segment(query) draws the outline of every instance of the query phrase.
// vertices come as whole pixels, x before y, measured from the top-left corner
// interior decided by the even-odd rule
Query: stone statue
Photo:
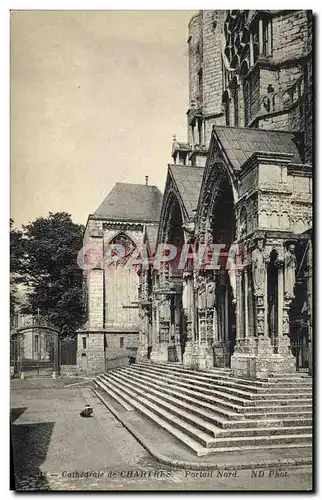
[[[182,306],[185,311],[187,311],[189,307],[189,287],[190,285],[188,281],[188,277],[183,280],[183,284],[182,301]]]
[[[238,244],[234,241],[229,251],[229,255],[228,255],[226,267],[228,270],[228,275],[233,295],[233,304],[237,303],[236,302],[236,261],[237,263],[240,257]]]
[[[233,297],[233,304],[237,303],[236,302],[236,269],[233,267],[228,270],[228,274],[230,283],[232,289]]]
[[[170,321],[170,304],[169,299],[165,298],[167,297],[162,297],[159,303],[160,319],[162,321]]]
[[[296,272],[297,262],[295,254],[295,245],[291,244],[285,254],[285,260],[284,283],[284,289],[285,297],[292,299],[296,296],[294,294],[295,289],[296,277]]]
[[[245,220],[241,222],[239,230],[239,235],[241,239],[244,235],[245,235],[247,231],[247,227],[246,220]]]
[[[208,281],[207,285],[206,286],[206,308],[209,309],[213,309],[215,301],[215,283],[212,281]]]
[[[252,259],[252,273],[254,288],[254,296],[260,296],[264,294],[265,278],[265,263],[263,255],[263,241],[258,239],[256,248],[252,252],[251,261]]]

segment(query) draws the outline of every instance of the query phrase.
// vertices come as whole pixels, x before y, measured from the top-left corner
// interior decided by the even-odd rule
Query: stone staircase
[[[98,388],[106,393],[128,410],[135,409],[166,430],[200,456],[222,452],[237,452],[255,450],[268,450],[296,448],[300,454],[302,448],[311,449],[312,431],[312,381],[308,375],[299,373],[257,381],[236,378],[232,377],[229,369],[215,369],[205,372],[192,371],[178,364],[154,364],[146,362],[113,370],[96,378],[95,383]]]

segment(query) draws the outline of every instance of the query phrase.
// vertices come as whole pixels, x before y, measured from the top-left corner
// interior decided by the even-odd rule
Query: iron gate
[[[13,333],[10,340],[10,364],[13,368],[13,376],[23,378],[30,377],[51,376],[58,373],[59,367],[58,337],[59,333],[56,329],[46,326],[35,326],[22,327]]]

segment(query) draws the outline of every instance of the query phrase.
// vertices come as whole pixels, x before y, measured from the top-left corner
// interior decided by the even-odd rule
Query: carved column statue
[[[295,295],[296,272],[297,262],[295,254],[295,244],[290,244],[289,248],[285,253],[285,257],[284,261],[285,265],[284,276],[284,291],[286,299],[294,299]]]
[[[255,303],[255,312],[256,310],[255,319],[255,329],[257,336],[264,336],[266,333],[265,319],[266,281],[266,263],[264,258],[263,249],[263,240],[259,239],[254,250],[252,251],[251,258],[251,263],[253,284]]]
[[[182,305],[185,319],[186,337],[185,347],[183,357],[183,364],[186,366],[191,366],[192,362],[193,341],[195,334],[194,330],[195,322],[195,312],[194,297],[193,280],[193,276],[192,272],[184,272],[183,277],[183,286]]]

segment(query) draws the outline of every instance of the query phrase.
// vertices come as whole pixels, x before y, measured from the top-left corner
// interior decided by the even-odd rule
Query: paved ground
[[[35,381],[19,380],[12,381],[11,398],[12,440],[17,490],[148,490],[152,491],[169,490],[185,490],[189,491],[204,490],[310,490],[312,479],[310,467],[269,470],[216,471],[196,471],[171,468],[155,461],[136,440],[105,407],[88,387],[78,387],[72,379],[64,382],[39,380]],[[96,415],[89,419],[81,418],[79,413],[86,403],[92,404]]]

